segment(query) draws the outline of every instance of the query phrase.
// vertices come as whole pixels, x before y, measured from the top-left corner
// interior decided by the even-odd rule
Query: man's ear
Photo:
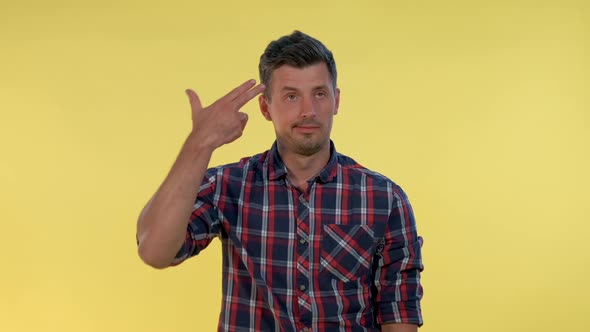
[[[271,114],[270,116],[268,101],[266,97],[262,94],[258,97],[260,110],[265,119],[269,121],[272,121]]]
[[[335,107],[334,114],[335,116],[338,112],[340,99],[340,89],[338,88],[336,88],[335,93]]]

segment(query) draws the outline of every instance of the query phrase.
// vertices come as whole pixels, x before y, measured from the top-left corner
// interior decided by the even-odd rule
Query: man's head
[[[264,95],[269,101],[272,97],[270,91],[272,83],[272,75],[274,70],[284,65],[288,65],[297,68],[302,68],[319,63],[323,63],[326,65],[332,81],[332,86],[335,91],[337,84],[337,73],[335,61],[332,52],[326,48],[326,46],[318,40],[308,35],[296,30],[292,34],[284,36],[274,41],[269,44],[260,58],[259,68],[260,82],[266,86]]]
[[[336,67],[332,53],[319,41],[296,30],[291,34],[270,43],[261,57],[259,68],[261,81],[266,87],[265,92],[259,97],[260,109],[266,119],[273,122],[279,146],[279,151],[293,153],[300,155],[311,156],[320,151],[329,151],[329,145],[333,116],[338,112],[340,90],[336,86]]]

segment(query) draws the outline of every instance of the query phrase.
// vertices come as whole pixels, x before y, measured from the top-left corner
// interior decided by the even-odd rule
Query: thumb
[[[198,96],[195,91],[191,90],[192,89],[188,89],[185,91],[187,95],[188,96],[192,111],[200,111],[202,108],[201,102]]]

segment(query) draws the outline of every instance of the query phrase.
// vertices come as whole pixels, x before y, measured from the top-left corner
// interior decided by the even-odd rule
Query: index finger
[[[223,97],[220,99],[229,99],[229,101],[233,101],[238,96],[252,88],[255,84],[257,82],[253,79],[250,79],[232,90]]]
[[[245,105],[245,104],[259,94],[263,92],[265,88],[265,84],[259,84],[253,88],[237,96],[234,100],[238,109]]]

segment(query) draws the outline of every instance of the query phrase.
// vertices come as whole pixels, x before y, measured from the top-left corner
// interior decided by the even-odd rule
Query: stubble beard
[[[299,155],[308,157],[316,154],[324,148],[326,144],[329,144],[329,134],[331,126],[325,127],[316,122],[302,122],[293,126],[292,129],[299,125],[309,124],[321,126],[319,133],[312,133],[296,134],[292,132],[284,135],[277,135],[277,140],[280,146],[282,146],[294,153]],[[327,134],[323,131],[327,129],[328,130]]]
[[[278,137],[278,141],[280,145],[286,147],[291,151],[296,154],[304,156],[311,156],[321,151],[329,139],[324,139],[322,134],[321,137],[317,137],[313,134],[303,134],[302,137],[298,137],[288,136]]]
[[[300,140],[294,140],[293,149],[297,154],[305,156],[311,156],[319,152],[322,148],[324,144],[319,139],[314,140],[311,134],[304,134],[304,138]]]

